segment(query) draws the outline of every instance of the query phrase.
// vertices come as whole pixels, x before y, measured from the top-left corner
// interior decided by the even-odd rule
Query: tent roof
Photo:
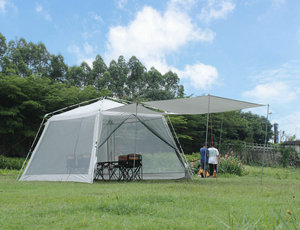
[[[137,106],[137,108],[135,102],[134,104],[130,104],[122,106],[123,107],[118,107],[110,109],[107,111],[115,112],[130,113],[135,114],[137,112],[139,114],[148,114],[155,115],[159,115],[163,114],[146,108],[140,105]]]
[[[109,99],[102,99],[98,101],[87,105],[78,107],[74,109],[53,116],[48,120],[61,120],[70,119],[92,115],[101,111],[113,112],[114,114],[127,113],[135,114],[136,112],[136,104],[130,104],[126,105]],[[138,106],[137,110],[138,114],[159,115],[161,115],[161,113],[148,109],[142,106]]]
[[[119,103],[112,100],[104,99],[103,99],[96,102],[70,110],[66,112],[56,115],[53,116],[49,119],[54,120],[67,119],[71,118],[84,116],[88,115],[93,114],[99,111],[106,111],[113,108],[120,107],[124,106],[124,104]]]
[[[206,114],[207,112],[212,113],[224,112],[256,107],[263,106],[265,105],[252,103],[242,101],[219,97],[210,95],[207,96],[200,96],[192,98],[186,98],[166,100],[156,101],[144,102],[143,104],[152,108],[155,108],[167,112],[165,113],[182,114]]]
[[[148,109],[144,107],[145,106],[148,107],[158,109],[166,113],[177,114],[187,114],[185,115],[194,114],[206,114],[207,112],[212,113],[224,112],[238,110],[255,107],[264,106],[264,105],[252,103],[209,95],[207,96],[200,96],[192,98],[185,98],[155,101],[143,102],[143,106],[138,106],[136,109],[136,104],[131,104],[125,105],[109,99],[103,99],[88,105],[82,106],[60,114],[54,116],[49,119],[53,120],[57,120],[72,119],[72,118],[85,116],[93,114],[99,111],[103,111],[123,113],[130,113],[135,114],[136,112],[142,114],[156,115],[160,115],[161,113]]]

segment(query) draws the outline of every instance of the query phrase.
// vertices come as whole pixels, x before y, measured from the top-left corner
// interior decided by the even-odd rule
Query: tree
[[[93,77],[93,85],[97,87],[99,89],[101,89],[105,86],[100,83],[105,81],[103,81],[103,80],[105,72],[109,71],[101,56],[99,55],[97,55],[94,62],[93,63],[92,75]]]
[[[144,80],[145,76],[145,71],[146,69],[138,59],[134,56],[132,57],[131,57],[128,63],[129,73],[126,84],[126,88],[125,88],[127,92],[126,92],[129,97],[134,98],[138,98],[140,93],[144,88],[145,84]]]
[[[50,70],[49,77],[51,80],[58,81],[62,82],[65,81],[67,70],[68,72],[68,66],[64,63],[64,59],[62,55],[51,55],[50,63]]]
[[[93,81],[92,70],[90,66],[85,62],[82,62],[80,66],[81,70],[82,68],[83,73],[84,73],[82,77],[83,83],[84,86],[93,85]]]
[[[164,82],[164,86],[165,90],[171,92],[174,96],[175,97],[184,97],[184,87],[181,85],[179,85],[179,78],[177,74],[172,72],[173,71],[168,71],[163,77]]]
[[[69,68],[67,73],[66,76],[66,77],[68,84],[78,87],[81,87],[90,85],[94,85],[93,79],[93,75],[92,70],[86,62],[81,62],[83,63],[79,66],[73,66]]]
[[[122,98],[127,95],[125,88],[125,84],[127,80],[127,76],[129,71],[125,58],[122,56],[120,56],[117,62],[114,60],[111,61],[108,69],[110,76],[110,81],[108,84],[110,88],[114,93],[114,96],[121,98]]]
[[[1,63],[2,58],[6,52],[7,48],[6,42],[6,38],[0,33],[0,65]]]
[[[56,81],[52,82],[49,78],[36,75],[35,76],[23,77],[15,75],[6,76],[0,73],[0,153],[10,156],[25,156],[39,126],[43,116],[47,113],[87,100],[105,96],[111,95],[111,92],[104,90],[98,91],[95,87],[89,86],[80,88]]]
[[[17,74],[25,77],[29,76],[33,74],[37,74],[45,76],[49,76],[50,55],[46,48],[44,44],[42,43],[35,44],[31,42],[27,43],[25,39],[21,38],[15,41],[9,41],[6,47],[4,35],[0,38],[1,42],[0,49],[4,52],[0,58],[2,59],[1,63],[1,69],[2,73],[9,74],[14,75],[12,74]]]
[[[115,96],[122,98],[125,96],[124,88],[129,71],[129,69],[125,59],[123,56],[119,56],[117,64],[118,75],[115,75],[114,78],[112,77],[115,83]]]
[[[73,66],[69,68],[68,69],[68,73],[67,71],[66,77],[68,84],[74,86],[78,87],[82,87],[83,85],[82,77],[84,74],[84,73],[81,67],[77,66]]]

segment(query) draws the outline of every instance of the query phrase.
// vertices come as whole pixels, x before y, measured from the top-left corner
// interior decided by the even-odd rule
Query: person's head
[[[207,147],[206,143],[203,143],[203,147]]]
[[[210,148],[214,148],[214,144],[212,144],[211,143]]]

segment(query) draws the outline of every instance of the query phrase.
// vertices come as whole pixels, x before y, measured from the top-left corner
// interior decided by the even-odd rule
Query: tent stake
[[[267,129],[268,123],[269,107],[269,103],[267,106],[267,112],[266,123],[265,134],[265,138],[263,151],[262,162],[261,178],[261,186],[262,184],[263,173],[264,163],[265,151],[267,140]]]

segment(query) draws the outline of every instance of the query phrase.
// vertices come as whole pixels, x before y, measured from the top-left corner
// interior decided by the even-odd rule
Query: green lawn
[[[0,170],[0,229],[300,229],[300,169],[264,168],[263,186],[260,185],[260,168],[248,167],[249,175],[241,177],[227,176],[220,176],[217,181],[211,177],[205,180],[198,178],[193,180],[167,181],[119,182],[98,182],[93,184],[48,182],[16,182],[16,171],[10,171]]]

